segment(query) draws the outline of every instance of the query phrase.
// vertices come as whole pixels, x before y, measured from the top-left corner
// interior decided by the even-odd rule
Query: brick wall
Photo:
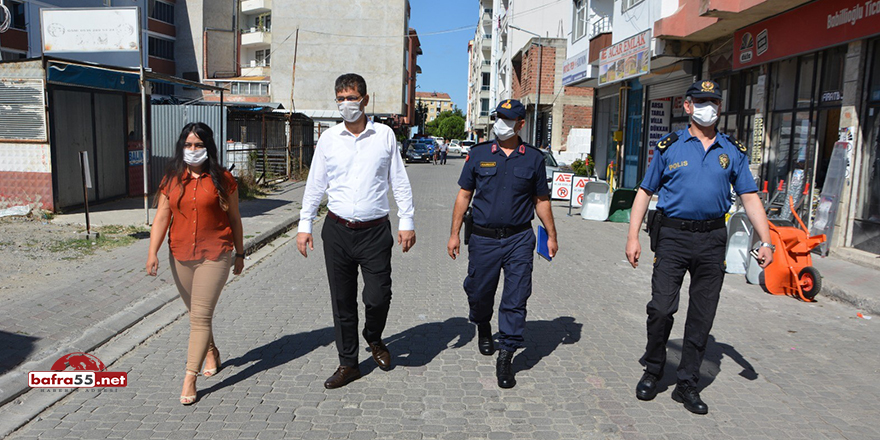
[[[562,138],[564,143],[567,141],[569,133],[572,128],[592,128],[593,119],[593,110],[592,106],[578,105],[563,105]],[[579,89],[575,87],[567,87],[564,93],[568,93],[569,89]],[[592,89],[583,88],[582,90],[588,90],[592,95]]]
[[[538,60],[540,53],[542,62],[541,69],[541,94],[554,94],[556,73],[556,49],[552,47],[544,47],[542,52],[538,46],[533,46],[523,55],[523,63],[521,85],[520,90],[521,94],[534,94],[537,88]]]

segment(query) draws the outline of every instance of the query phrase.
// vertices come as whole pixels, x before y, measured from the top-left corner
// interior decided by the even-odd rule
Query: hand
[[[233,274],[237,275],[241,274],[244,266],[244,258],[234,257]]]
[[[308,233],[298,233],[296,239],[297,244],[297,248],[302,255],[307,258],[308,256],[307,254],[308,250],[314,250],[314,247],[312,234]]]
[[[401,244],[403,253],[407,253],[415,244],[416,240],[415,230],[402,230],[398,232],[398,244]]]
[[[447,246],[447,250],[450,257],[455,260],[460,253],[460,239],[458,235],[451,235]]]
[[[548,251],[550,258],[554,258],[556,255],[558,251],[558,244],[556,238],[550,237],[549,236],[547,241]]]
[[[767,247],[759,247],[758,253],[760,265],[761,268],[766,268],[773,260],[773,253],[771,249]]]
[[[158,259],[157,255],[149,255],[146,264],[146,271],[149,276],[156,276],[158,267]]]
[[[627,259],[634,269],[638,266],[641,249],[640,243],[638,238],[628,238],[626,245],[625,251]]]

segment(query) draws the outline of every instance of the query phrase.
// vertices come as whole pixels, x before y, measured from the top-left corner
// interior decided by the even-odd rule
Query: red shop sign
[[[880,33],[880,0],[820,0],[736,31],[734,35],[734,70],[765,63],[777,59],[809,52],[863,38]]]

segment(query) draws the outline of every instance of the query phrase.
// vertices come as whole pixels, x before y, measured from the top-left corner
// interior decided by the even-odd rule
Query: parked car
[[[429,153],[427,145],[423,143],[412,143],[406,153],[406,162],[428,162],[432,161],[432,157]]]
[[[449,143],[448,147],[447,154],[451,155],[454,154],[461,155],[461,149],[460,140],[454,140]]]
[[[541,150],[545,157],[545,166],[546,176],[548,187],[552,189],[552,184],[553,172],[556,171],[557,172],[562,171],[562,168],[556,160],[551,151]]]
[[[468,140],[466,140],[461,142],[461,149],[460,154],[461,156],[465,156],[470,153],[469,152],[471,147],[476,144],[476,142]]]

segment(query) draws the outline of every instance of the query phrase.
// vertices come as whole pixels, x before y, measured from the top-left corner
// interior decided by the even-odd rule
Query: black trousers
[[[371,228],[357,230],[351,229],[328,218],[325,222],[322,231],[325,259],[329,283],[335,330],[335,336],[340,365],[345,366],[356,366],[358,362],[358,318],[357,285],[358,267],[362,269],[364,284],[362,298],[365,308],[365,323],[362,335],[368,343],[379,342],[385,327],[391,300],[391,254],[394,242],[389,221]]]
[[[699,370],[704,356],[709,334],[712,327],[724,278],[724,263],[727,233],[724,228],[708,232],[691,232],[662,227],[656,249],[652,280],[652,299],[647,305],[647,347],[641,362],[647,372],[661,376],[666,360],[666,346],[674,321],[673,316],[678,309],[681,285],[686,272],[690,273],[689,305],[685,325],[681,359],[677,372],[678,382],[696,387],[700,376]]]

